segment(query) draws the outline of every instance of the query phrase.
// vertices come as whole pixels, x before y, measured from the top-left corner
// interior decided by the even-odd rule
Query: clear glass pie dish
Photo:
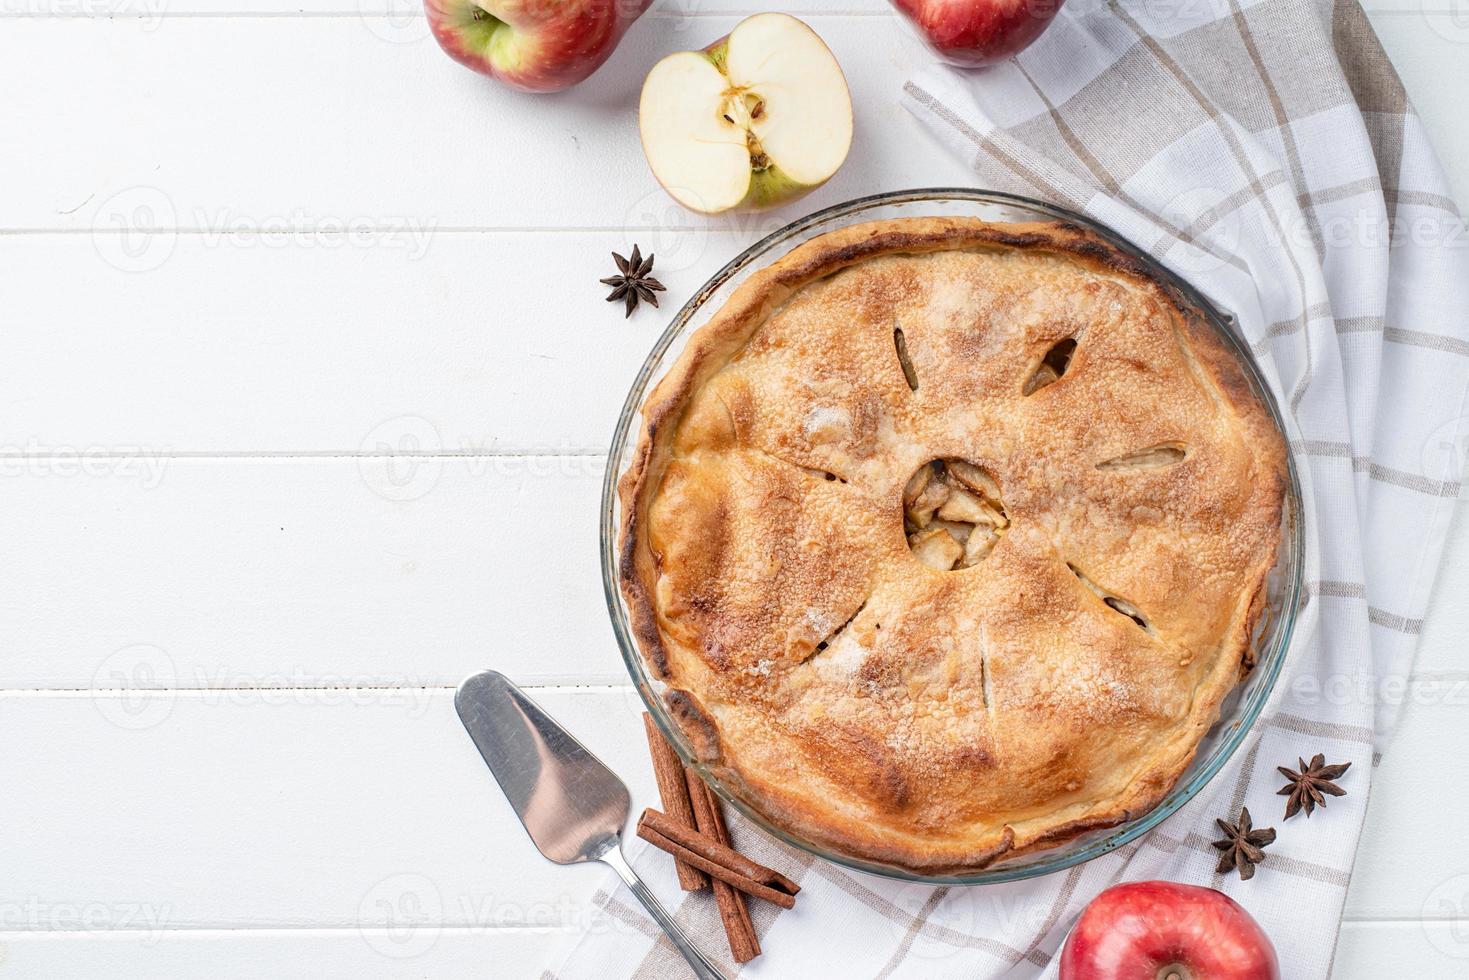
[[[1233,334],[1229,318],[1195,289],[1109,229],[1072,212],[1042,202],[996,192],[941,188],[887,193],[835,205],[798,220],[769,235],[730,261],[692,296],[661,335],[636,376],[617,421],[602,490],[600,535],[603,584],[613,629],[629,673],[651,715],[679,754],[728,802],[773,836],[820,857],[863,871],[904,880],[954,884],[999,883],[1051,873],[1105,854],[1153,828],[1192,798],[1230,759],[1263,709],[1287,657],[1302,592],[1303,529],[1298,476],[1289,457],[1277,562],[1266,582],[1266,608],[1252,636],[1254,667],[1222,703],[1219,718],[1199,743],[1193,760],[1158,806],[1121,825],[1082,835],[1043,851],[1029,852],[969,873],[932,876],[846,854],[807,841],[767,819],[740,791],[700,763],[661,698],[666,687],[649,669],[633,635],[618,579],[619,534],[623,518],[616,484],[632,459],[641,430],[641,407],[651,389],[678,358],[691,335],[709,320],[749,275],[805,241],[849,224],[902,217],[964,216],[996,221],[1062,220],[1084,226],[1146,264],[1158,280],[1218,333],[1240,362],[1257,395],[1284,432],[1281,413],[1247,349]]]

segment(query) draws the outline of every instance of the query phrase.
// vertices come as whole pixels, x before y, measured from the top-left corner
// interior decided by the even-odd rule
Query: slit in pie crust
[[[700,331],[646,401],[638,452],[622,480],[621,583],[636,639],[688,741],[723,781],[776,825],[841,854],[930,874],[961,873],[1129,820],[1150,810],[1174,784],[1249,662],[1249,639],[1278,540],[1286,475],[1282,437],[1226,346],[1139,263],[1086,230],[1062,223],[990,223],[964,218],[911,218],[852,226],[812,240],[750,277]]]

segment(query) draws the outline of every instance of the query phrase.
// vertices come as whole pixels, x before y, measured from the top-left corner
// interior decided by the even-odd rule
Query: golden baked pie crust
[[[1278,542],[1286,472],[1283,440],[1231,352],[1136,261],[1083,228],[1061,223],[990,223],[964,218],[910,218],[852,226],[809,241],[747,279],[689,344],[643,405],[644,431],[619,488],[622,511],[620,577],[634,635],[688,741],[717,775],[777,826],[844,854],[932,874],[962,872],[1137,817],[1157,804],[1186,766],[1250,658],[1250,639]],[[996,480],[1009,524],[991,553],[972,566],[943,572],[920,563],[905,538],[903,488],[921,466],[945,458],[979,465]],[[1031,392],[1044,358],[1070,338],[1076,346],[1059,377]],[[901,329],[907,366],[894,346]]]

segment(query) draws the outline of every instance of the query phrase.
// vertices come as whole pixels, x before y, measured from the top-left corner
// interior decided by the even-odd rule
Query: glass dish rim
[[[685,764],[696,771],[725,801],[766,832],[794,848],[851,869],[899,881],[948,885],[997,884],[1047,875],[1087,862],[1136,840],[1182,808],[1228,764],[1255,725],[1278,680],[1291,648],[1302,595],[1305,539],[1299,477],[1293,456],[1286,453],[1287,481],[1283,510],[1290,559],[1278,633],[1267,651],[1257,652],[1258,683],[1215,751],[1196,771],[1174,785],[1154,809],[1071,852],[1063,844],[1033,862],[956,874],[926,874],[837,853],[779,827],[727,789],[692,753],[650,682],[643,656],[632,636],[618,582],[618,482],[630,443],[641,435],[641,406],[647,395],[649,383],[667,353],[706,301],[736,274],[808,228],[889,205],[947,201],[1020,207],[1085,227],[1146,265],[1151,273],[1195,308],[1230,346],[1283,436],[1288,430],[1277,401],[1250,352],[1230,327],[1234,319],[1189,283],[1109,227],[1069,209],[1021,195],[973,188],[931,187],[879,193],[840,202],[795,219],[742,250],[696,290],[660,334],[636,374],[620,412],[609,449],[600,500],[599,539],[604,598],[623,662],[650,716]]]

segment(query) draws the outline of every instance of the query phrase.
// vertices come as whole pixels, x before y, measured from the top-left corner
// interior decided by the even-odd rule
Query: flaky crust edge
[[[618,482],[620,521],[618,575],[634,638],[653,675],[670,686],[663,699],[696,757],[720,781],[737,789],[745,804],[785,831],[846,856],[930,875],[958,874],[980,870],[998,861],[1058,845],[1082,835],[1126,823],[1156,808],[1194,758],[1201,738],[1218,717],[1221,702],[1253,665],[1252,635],[1265,606],[1265,579],[1275,563],[1277,532],[1253,569],[1254,588],[1244,590],[1213,670],[1196,691],[1191,714],[1176,738],[1129,782],[1126,794],[1079,818],[1028,831],[1020,840],[1008,824],[993,840],[957,848],[915,846],[872,831],[865,824],[838,817],[834,810],[800,803],[747,779],[723,759],[718,726],[694,693],[676,687],[657,621],[653,593],[658,569],[645,537],[648,512],[671,456],[670,446],[692,394],[726,364],[778,309],[807,284],[886,253],[916,254],[974,247],[1007,248],[1062,255],[1094,271],[1124,277],[1152,292],[1173,314],[1196,364],[1252,434],[1252,443],[1273,450],[1259,461],[1259,479],[1273,479],[1276,488],[1262,497],[1276,502],[1272,519],[1278,533],[1287,478],[1285,442],[1266,407],[1260,402],[1235,354],[1145,264],[1084,227],[1066,222],[989,222],[969,217],[893,219],[854,225],[818,236],[750,275],[708,322],[694,333],[673,366],[645,399],[641,412],[643,424],[631,463]]]

